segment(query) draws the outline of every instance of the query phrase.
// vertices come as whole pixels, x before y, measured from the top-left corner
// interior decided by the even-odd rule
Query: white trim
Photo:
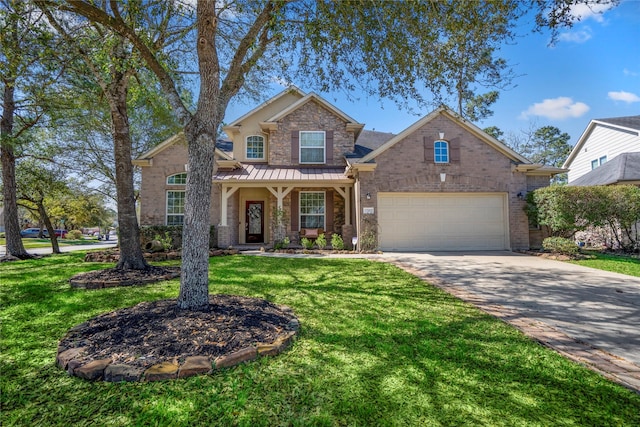
[[[302,224],[302,212],[301,214],[302,206],[301,200],[303,194],[314,194],[319,193],[323,194],[324,204],[324,213],[322,214],[323,218],[323,225],[322,229],[326,231],[326,220],[327,210],[326,212],[327,202],[326,191],[300,191],[298,194],[298,224],[300,229],[305,228]],[[320,216],[318,215],[307,215],[310,216]]]
[[[434,158],[433,160],[435,164],[447,164],[451,163],[451,156],[450,143],[447,141],[443,139],[438,139],[433,142],[434,154]],[[437,159],[436,144],[440,142],[445,143],[446,147],[446,161],[438,161]]]
[[[250,134],[252,135],[248,135],[245,137],[244,152],[244,156],[247,161],[250,161],[265,160],[266,156],[266,138],[264,135],[254,134]],[[249,157],[248,154],[248,139],[252,137],[257,137],[262,138],[262,157]]]
[[[271,104],[284,96],[288,94],[296,94],[300,96],[300,98],[304,98],[307,95],[297,87],[295,85],[291,85],[284,90],[279,93],[256,107],[247,113],[236,119],[232,121],[229,125],[225,126],[225,128],[235,126],[258,111]]]
[[[360,132],[356,130],[359,129],[361,131],[364,126],[363,124],[359,123],[354,119],[315,93],[313,92],[308,94],[301,99],[286,108],[267,120],[265,122],[276,122],[287,115],[308,103],[309,101],[314,100],[344,120],[348,124],[355,126],[354,130],[357,136]]]
[[[168,226],[169,226],[168,221],[168,217],[170,214],[168,212],[168,199],[169,192],[180,193],[181,193],[185,194],[185,201],[186,203],[186,191],[184,190],[175,190],[169,189],[165,191],[165,213],[164,224]],[[176,214],[174,213],[170,215],[174,216],[179,216],[181,215],[183,219],[182,225],[184,225],[184,212],[181,214]],[[176,224],[172,224],[173,227]],[[184,207],[183,205],[183,209],[184,211]]]
[[[165,140],[155,147],[144,153],[132,161],[134,165],[145,166],[152,166],[152,158],[169,147],[177,143],[187,145],[187,144],[184,132],[179,132],[179,133]],[[215,154],[224,160],[233,160],[231,156],[216,147],[215,150]]]
[[[326,164],[327,144],[326,135],[326,131],[300,130],[298,136],[299,164]],[[306,162],[302,161],[302,133],[323,133],[323,162]],[[315,148],[320,148],[318,147],[303,147],[312,149]]]

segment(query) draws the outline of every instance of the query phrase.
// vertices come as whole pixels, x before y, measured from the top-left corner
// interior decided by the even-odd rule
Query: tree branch
[[[150,70],[155,74],[167,97],[169,103],[175,111],[179,122],[184,126],[191,120],[192,115],[183,102],[177,89],[174,80],[160,62],[152,50],[120,16],[117,7],[114,11],[118,16],[111,16],[103,10],[91,4],[77,0],[69,0],[65,3],[60,5],[50,0],[34,0],[39,7],[46,8],[53,8],[57,7],[61,10],[74,13],[82,16],[91,21],[99,23],[111,29],[129,40],[137,49]]]

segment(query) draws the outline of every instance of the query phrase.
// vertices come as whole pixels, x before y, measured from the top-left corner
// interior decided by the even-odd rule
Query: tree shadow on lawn
[[[129,306],[141,301],[175,297],[179,283],[175,281],[135,288],[118,288],[88,292],[62,288],[57,284],[44,287],[40,302],[26,301],[12,310],[25,324],[24,331],[10,330],[12,336],[25,333],[27,345],[7,358],[2,381],[13,384],[4,406],[17,421],[21,415],[41,424],[92,422],[123,424],[197,425],[202,423],[267,425],[282,424],[410,425],[545,424],[603,425],[640,423],[640,397],[536,344],[514,329],[393,266],[370,264],[366,261],[316,261],[258,262],[230,258],[212,261],[210,292],[274,298],[275,302],[291,306],[302,323],[299,338],[292,348],[276,358],[262,358],[249,364],[192,379],[148,384],[97,384],[74,379],[54,368],[55,343],[70,326],[110,307]],[[280,279],[272,281],[262,280],[269,270]],[[336,283],[336,274],[349,278]]]

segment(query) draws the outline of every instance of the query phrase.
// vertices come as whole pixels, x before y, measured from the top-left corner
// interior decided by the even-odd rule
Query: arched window
[[[434,142],[434,159],[435,163],[449,163],[449,146],[448,142],[439,140]]]
[[[173,175],[167,177],[167,184],[170,185],[186,185],[187,174],[185,173],[181,173]]]
[[[247,136],[246,143],[246,159],[264,159],[264,137],[257,135]]]

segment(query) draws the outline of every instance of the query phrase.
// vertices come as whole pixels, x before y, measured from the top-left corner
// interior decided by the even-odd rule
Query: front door
[[[246,219],[245,223],[246,239],[246,243],[264,243],[264,201],[246,201]]]

